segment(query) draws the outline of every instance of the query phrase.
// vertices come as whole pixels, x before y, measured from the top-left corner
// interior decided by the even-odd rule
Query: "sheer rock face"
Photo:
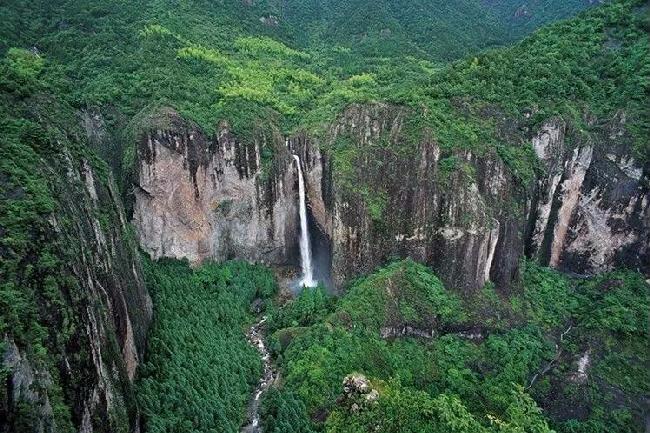
[[[558,120],[549,121],[532,141],[538,156],[546,168],[546,174],[539,179],[535,193],[529,221],[531,229],[527,251],[530,255],[539,257],[542,262],[566,271],[582,274],[592,274],[605,271],[623,265],[649,272],[650,194],[648,187],[648,170],[636,162],[629,151],[629,138],[625,130],[625,117],[620,114],[588,141],[569,148],[565,139],[568,127]]]
[[[521,185],[494,151],[444,150],[436,143],[434,130],[415,139],[407,136],[404,125],[410,113],[404,108],[384,104],[350,105],[319,139],[302,132],[286,139],[260,130],[248,144],[239,143],[223,126],[215,139],[205,139],[196,128],[184,124],[150,133],[141,140],[139,155],[140,170],[134,221],[143,247],[154,256],[186,257],[196,263],[206,258],[240,258],[274,264],[295,263],[298,233],[294,170],[291,153],[301,156],[311,221],[329,243],[334,284],[340,287],[345,280],[373,270],[392,258],[407,256],[431,266],[447,286],[462,292],[474,292],[490,280],[506,293],[518,284],[520,259],[525,253],[557,268],[578,273],[596,273],[624,263],[635,264],[648,271],[648,176],[631,157],[622,115],[587,141],[574,139],[579,135],[559,119],[551,119],[529,140],[541,164],[540,177],[531,185]],[[264,142],[275,149],[275,161],[269,176],[262,182],[259,155]]]
[[[75,366],[76,360],[66,358],[67,374],[71,375],[83,374],[90,378],[75,391],[81,402],[79,406],[81,421],[79,428],[81,432],[106,431],[123,431],[127,427],[137,429],[137,414],[132,411],[135,406],[130,389],[137,367],[144,355],[147,330],[152,317],[152,303],[144,283],[141,265],[134,244],[129,240],[127,222],[120,200],[112,179],[101,181],[86,160],[82,161],[79,169],[69,158],[67,175],[68,185],[83,185],[85,191],[63,193],[61,199],[65,213],[51,220],[54,228],[63,239],[79,239],[81,243],[75,262],[71,264],[73,273],[89,301],[82,310],[77,310],[84,333],[79,339],[79,344],[84,346],[83,351],[88,354],[90,366]],[[108,224],[102,224],[98,217],[101,213],[111,215]],[[72,214],[72,226],[62,223],[62,219],[69,218]],[[105,419],[104,425],[99,424],[99,419]]]
[[[307,134],[303,132],[287,138],[287,144],[291,153],[298,155],[304,168],[303,172],[306,185],[306,194],[310,213],[319,230],[327,236],[330,236],[332,229],[332,186],[330,158],[320,150],[318,141],[314,140]]]
[[[271,264],[282,264],[290,261],[295,253],[296,232],[298,228],[294,192],[294,175],[290,155],[280,136],[272,131],[257,131],[251,141],[245,144],[239,141],[231,134],[226,125],[221,125],[216,136],[208,139],[196,126],[184,122],[177,114],[171,112],[167,129],[151,130],[141,138],[138,150],[138,184],[136,189],[133,220],[141,246],[154,258],[165,257],[186,258],[196,264],[208,259],[222,260],[236,258]],[[262,152],[264,147],[274,149],[275,161],[273,166],[264,167]]]
[[[6,336],[2,364],[9,372],[3,391],[8,398],[1,409],[0,431],[12,431],[13,422],[25,422],[25,410],[34,415],[29,421],[35,432],[59,432],[63,426],[57,426],[57,411],[67,411],[73,427],[81,432],[139,432],[137,410],[131,386],[139,363],[143,359],[147,331],[152,315],[151,301],[144,283],[141,265],[135,244],[129,238],[126,218],[111,175],[100,176],[88,160],[75,158],[64,146],[59,154],[34,170],[45,170],[52,183],[53,195],[57,202],[57,210],[48,217],[48,229],[39,242],[56,245],[57,257],[61,262],[60,274],[72,283],[65,287],[56,286],[52,289],[61,291],[58,303],[54,306],[40,297],[36,299],[40,323],[45,325],[47,362],[34,354],[33,348],[25,346],[26,342]],[[40,245],[35,245],[34,255],[38,258]],[[62,407],[55,407],[53,395]]]
[[[390,140],[393,149],[410,146],[403,131],[407,111],[390,105],[377,104],[369,107],[355,106],[349,108],[330,129],[328,147],[332,147],[339,140],[345,140],[358,150],[353,176],[360,181],[347,185],[345,179],[334,178],[331,183],[331,202],[324,207],[331,209],[331,232],[334,280],[338,286],[348,278],[370,271],[391,258],[408,256],[431,266],[447,285],[461,291],[472,291],[480,287],[490,278],[500,280],[507,287],[517,273],[518,255],[509,253],[510,247],[522,245],[518,230],[512,230],[521,222],[512,220],[501,204],[514,198],[513,182],[496,154],[478,156],[469,151],[443,152],[430,135],[416,143],[415,155],[385,150],[378,146],[369,152],[381,140]],[[441,167],[441,159],[453,162],[458,169],[444,171]],[[381,197],[379,204],[373,203],[372,197]]]
[[[23,355],[13,340],[6,337],[4,343],[6,347],[2,360],[3,366],[11,372],[9,378],[11,386],[7,396],[10,401],[26,403],[33,407],[35,412],[34,421],[32,425],[34,431],[40,433],[53,432],[56,428],[52,406],[47,393],[38,391],[41,387],[46,388],[51,385],[51,377],[47,370],[40,372],[33,367],[27,357]]]
[[[650,196],[648,189],[648,169],[640,166],[630,155],[630,140],[625,131],[625,118],[621,114],[584,141],[575,138],[579,135],[559,119],[551,119],[532,137],[531,144],[543,167],[535,185],[521,185],[495,153],[476,155],[470,151],[442,151],[431,134],[417,141],[415,153],[401,155],[374,144],[387,139],[395,150],[414,145],[405,138],[404,123],[409,113],[403,108],[380,104],[349,107],[331,127],[324,148],[333,149],[341,139],[356,153],[351,184],[339,174],[332,175],[331,157],[322,156],[313,141],[302,140],[307,162],[308,194],[316,222],[331,239],[334,282],[339,285],[348,278],[370,271],[391,258],[408,256],[431,266],[449,287],[469,293],[491,279],[505,293],[517,284],[518,263],[525,253],[549,265],[569,272],[591,274],[627,264],[649,273]],[[386,197],[377,216],[372,197]],[[444,168],[453,160],[454,170]],[[576,145],[567,145],[567,135]]]

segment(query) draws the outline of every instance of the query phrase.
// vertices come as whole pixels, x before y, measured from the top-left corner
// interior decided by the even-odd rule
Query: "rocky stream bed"
[[[277,380],[278,374],[271,362],[270,355],[264,341],[264,327],[267,317],[263,316],[260,320],[253,324],[249,329],[247,333],[247,339],[260,353],[263,363],[263,373],[254,391],[252,400],[249,405],[247,422],[241,430],[241,433],[261,433],[262,429],[260,422],[260,411],[261,397]]]

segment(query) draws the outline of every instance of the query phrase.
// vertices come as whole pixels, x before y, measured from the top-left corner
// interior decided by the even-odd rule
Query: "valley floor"
[[[322,288],[306,289],[293,300],[279,302],[277,285],[269,269],[235,262],[218,265],[209,264],[195,271],[178,262],[148,263],[147,272],[158,315],[150,338],[151,344],[138,389],[148,432],[198,431],[205,432],[336,433],[351,432],[459,432],[546,432],[577,433],[642,432],[650,382],[646,341],[649,286],[638,273],[618,272],[586,280],[571,280],[555,271],[526,263],[523,290],[506,300],[488,286],[478,296],[465,301],[449,290],[425,267],[408,260],[396,262],[348,285],[344,295],[335,298]],[[263,311],[256,322],[249,306],[254,301]]]

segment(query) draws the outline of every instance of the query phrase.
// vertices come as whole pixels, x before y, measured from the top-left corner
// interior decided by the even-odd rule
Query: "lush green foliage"
[[[562,375],[574,380],[560,386],[555,398],[570,399],[582,410],[586,407],[589,414],[583,422],[577,422],[570,417],[557,428],[569,432],[624,432],[641,430],[641,426],[636,426],[634,419],[639,416],[639,403],[650,390],[650,373],[646,367],[650,361],[647,340],[649,331],[648,314],[650,310],[650,287],[641,275],[630,271],[619,271],[576,283],[575,291],[577,306],[571,322],[573,328],[565,335],[563,349],[577,358],[589,359],[591,371],[589,378],[582,388],[574,382],[580,383],[580,376],[575,377],[575,372],[567,372],[567,366],[558,366],[550,377],[548,383],[555,384]],[[541,383],[538,389],[541,399],[550,399],[550,391],[545,389],[546,383]],[[563,413],[567,408],[555,407],[551,409]]]
[[[514,389],[511,394],[511,403],[505,413],[505,418],[490,417],[490,426],[485,426],[477,421],[455,395],[441,394],[434,398],[427,393],[400,386],[398,382],[393,380],[387,386],[381,386],[382,394],[377,403],[356,414],[346,410],[337,409],[327,418],[326,429],[327,433],[360,433],[372,431],[380,431],[390,433],[486,433],[490,432],[509,433],[552,433],[535,402],[519,387]]]
[[[304,403],[294,394],[285,390],[279,390],[275,388],[271,388],[265,396],[263,401],[262,416],[264,420],[264,431],[270,433],[313,433],[310,420],[307,415]]]
[[[531,17],[514,17],[516,10],[521,4],[510,0],[497,2],[426,0],[376,0],[370,8],[366,0],[288,0],[283,3],[278,15],[289,29],[301,29],[294,37],[295,42],[303,46],[312,47],[341,46],[350,51],[363,62],[372,57],[402,57],[409,55],[445,60],[455,59],[487,47],[500,44],[515,39],[549,21],[569,17],[588,5],[579,0],[561,2],[553,1],[536,2],[530,6]]]
[[[335,115],[347,103],[372,99],[389,99],[421,106],[422,85],[435,69],[429,61],[448,60],[523,35],[512,19],[512,2],[496,5],[470,0],[453,3],[437,0],[381,1],[368,8],[359,0],[337,0],[298,2],[254,1],[249,7],[233,1],[221,2],[190,1],[172,5],[165,0],[151,0],[134,4],[120,0],[107,0],[91,5],[79,0],[55,3],[39,1],[26,8],[19,2],[9,2],[1,9],[9,25],[0,30],[0,50],[15,46],[36,46],[75,86],[70,88],[70,99],[80,106],[97,106],[118,108],[105,110],[109,121],[117,126],[151,104],[169,104],[211,131],[220,119],[228,119],[242,132],[249,128],[253,118],[269,116],[268,107],[280,113],[286,127],[313,123]],[[581,2],[546,1],[533,7],[535,26],[546,21],[576,13]],[[279,16],[279,26],[261,24],[260,17]],[[377,78],[381,78],[381,87],[371,90]]]
[[[113,134],[111,149],[101,151],[121,174],[122,154],[132,153],[131,118],[156,107],[170,105],[209,132],[224,118],[242,138],[263,121],[278,124],[285,132],[304,127],[318,135],[347,104],[386,101],[410,107],[405,137],[400,137],[398,149],[388,140],[363,150],[340,145],[331,149],[340,190],[352,185],[378,223],[384,220],[385,192],[368,187],[355,171],[345,170],[386,151],[417,154],[414,144],[427,132],[445,151],[467,147],[478,154],[494,149],[525,186],[536,174],[536,159],[524,134],[508,134],[514,125],[529,132],[551,116],[561,116],[571,124],[572,140],[587,140],[617,113],[624,112],[639,157],[646,158],[649,114],[646,102],[650,84],[650,47],[645,35],[648,27],[638,0],[619,0],[583,14],[578,19],[550,26],[511,48],[497,49],[445,66],[434,63],[517,37],[542,23],[572,14],[584,6],[584,1],[545,1],[527,5],[529,13],[514,17],[519,2],[447,2],[435,0],[381,1],[369,9],[360,0],[290,1],[221,2],[189,1],[171,5],[166,0],[151,0],[137,5],[119,0],[106,0],[94,6],[80,0],[69,0],[61,3],[39,2],[25,9],[21,2],[9,2],[1,9],[11,25],[0,29],[0,49],[6,50],[22,75],[42,68],[43,58],[52,65],[42,77],[62,89],[61,95],[77,107],[98,107]],[[42,56],[21,56],[14,47],[36,46]],[[277,16],[279,25],[263,25],[259,17]],[[534,113],[529,119],[521,120],[523,111]],[[601,122],[587,121],[596,116]]]
[[[34,248],[38,239],[46,237],[47,225],[41,221],[55,209],[56,204],[45,174],[34,169],[40,165],[40,152],[46,150],[49,137],[40,125],[21,116],[20,107],[11,107],[15,99],[6,91],[2,93],[4,101],[0,106],[2,119],[2,145],[0,149],[0,162],[3,175],[0,200],[0,225],[3,229],[2,244],[3,256],[1,272],[2,276],[2,288],[0,324],[0,332],[4,333],[9,330],[25,343],[29,342],[36,351],[44,350],[41,343],[46,333],[35,318],[37,314],[33,300],[35,290],[29,283],[22,287],[24,280],[30,281],[33,273],[39,274],[38,263],[42,262],[45,271],[57,268],[57,263],[48,263],[54,260],[53,250],[43,251],[42,260],[37,261],[37,268],[23,270],[21,259],[29,255],[28,251]],[[2,64],[3,89],[27,93],[39,83],[33,81],[34,70],[30,67],[29,54],[13,50]],[[10,107],[16,110],[16,115],[10,114]]]
[[[459,299],[445,289],[439,279],[423,266],[409,261],[404,263],[400,262],[392,264],[357,283],[337,305],[336,314],[339,320],[370,330],[378,330],[382,327],[406,324],[424,329],[428,326],[436,326],[443,327],[449,324],[463,321],[464,316]]]
[[[561,432],[642,431],[642,407],[636,399],[648,389],[648,372],[642,368],[649,360],[648,350],[641,347],[647,330],[648,286],[639,274],[622,272],[584,281],[572,281],[558,273],[527,262],[523,292],[508,302],[487,291],[476,298],[462,303],[424,267],[409,261],[395,263],[351,284],[337,302],[320,302],[315,324],[293,322],[290,328],[274,331],[276,355],[286,381],[278,392],[287,399],[299,399],[307,410],[288,413],[275,409],[271,426],[286,426],[272,431],[292,432],[285,427],[296,423],[303,431],[311,418],[312,429],[334,432],[394,432],[549,432],[551,426]],[[343,377],[354,372],[365,374],[380,394],[376,403],[368,403],[363,396],[351,401],[341,398]],[[587,372],[591,380],[583,380],[575,366],[586,349],[591,355]],[[313,304],[313,293],[307,293],[288,308]],[[273,395],[269,406],[282,407],[283,398]],[[486,320],[497,312],[504,316],[505,323]],[[565,408],[574,404],[587,409],[579,414]],[[619,341],[618,351],[609,345]],[[329,304],[329,315],[323,312]]]
[[[587,2],[580,0],[568,0],[558,3],[545,0],[523,3],[517,0],[490,1],[492,11],[501,19],[510,21],[510,27],[509,31],[511,36],[520,35],[525,32],[531,31],[550,22],[556,21],[575,14],[594,2]]]
[[[251,392],[261,373],[261,364],[258,353],[245,339],[246,327],[253,321],[249,306],[255,298],[271,296],[277,288],[274,278],[268,269],[239,262],[228,262],[221,265],[207,264],[196,270],[191,270],[185,262],[163,261],[158,263],[148,262],[146,269],[147,281],[155,303],[155,321],[151,333],[147,359],[141,370],[138,393],[148,432],[237,432],[244,419],[245,411]]]
[[[268,328],[271,332],[280,329],[289,327],[308,326],[321,320],[330,310],[334,300],[324,287],[320,286],[314,288],[307,288],[303,289],[298,297],[281,306],[273,308],[269,313]]]

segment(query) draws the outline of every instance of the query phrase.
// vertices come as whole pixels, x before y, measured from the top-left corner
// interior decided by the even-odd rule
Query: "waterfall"
[[[300,248],[302,272],[302,278],[300,282],[300,286],[309,287],[314,287],[318,284],[313,279],[313,271],[311,250],[308,226],[306,205],[305,188],[303,176],[299,156],[293,155],[298,170],[299,190],[299,207],[300,227],[301,231],[300,236]]]

